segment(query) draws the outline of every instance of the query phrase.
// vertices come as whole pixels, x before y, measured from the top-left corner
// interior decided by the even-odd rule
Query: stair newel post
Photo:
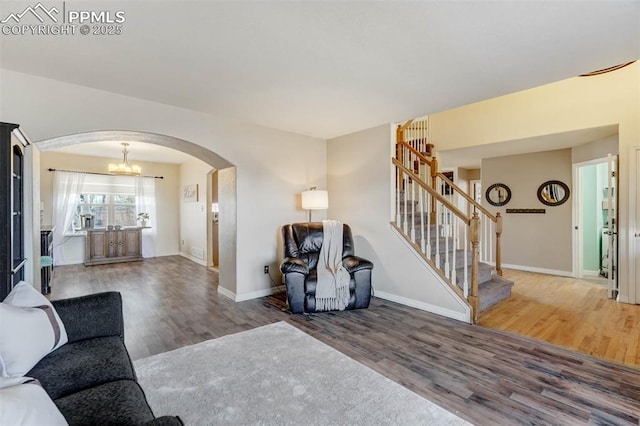
[[[404,142],[404,137],[403,133],[404,133],[401,125],[398,125],[396,131],[396,140],[397,144],[401,144],[399,143]],[[401,159],[399,158],[398,158],[399,160]]]
[[[499,211],[496,214],[496,258],[495,263],[496,271],[499,276],[503,276],[503,271],[501,267],[501,238],[503,222],[503,219]]]
[[[404,141],[404,132],[402,126],[398,125],[396,132],[396,159],[402,164],[404,164],[404,150],[402,144]],[[404,190],[401,183],[402,181],[402,175],[399,169],[398,171],[398,186],[400,190]]]
[[[401,221],[400,198],[403,187],[402,188],[403,177],[400,168],[396,167],[396,224],[401,227]],[[402,148],[401,143],[403,140],[403,133],[402,126],[398,124],[396,131],[396,151],[395,153],[396,159],[402,163],[403,162],[402,155]]]
[[[478,322],[479,312],[479,279],[478,275],[479,255],[479,229],[480,221],[478,213],[474,212],[470,222],[470,240],[472,247],[472,259],[471,282],[471,291],[468,300],[472,307],[472,315],[474,324]]]
[[[437,185],[438,167],[438,161],[434,156],[431,161],[430,169],[431,175],[431,186],[434,191],[438,191]],[[431,222],[435,222],[436,218],[436,199],[432,196],[431,203]]]

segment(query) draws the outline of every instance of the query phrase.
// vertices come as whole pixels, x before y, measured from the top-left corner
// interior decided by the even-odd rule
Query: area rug
[[[139,381],[144,390],[155,415],[177,415],[188,425],[212,424],[253,425],[290,424],[325,425],[467,425],[467,422],[283,321],[138,360],[134,364]]]

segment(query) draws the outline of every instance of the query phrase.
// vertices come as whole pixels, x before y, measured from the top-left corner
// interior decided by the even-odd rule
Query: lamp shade
[[[325,190],[309,190],[301,192],[301,196],[302,208],[306,210],[317,210],[328,209],[328,192]]]

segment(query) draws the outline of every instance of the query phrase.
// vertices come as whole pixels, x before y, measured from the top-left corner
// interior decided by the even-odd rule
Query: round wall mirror
[[[487,190],[485,194],[486,199],[491,205],[496,206],[502,206],[506,205],[509,201],[511,197],[511,192],[510,188],[506,185],[501,183],[497,183],[490,186]]]
[[[557,206],[563,204],[569,199],[570,193],[569,187],[563,182],[556,180],[551,180],[544,183],[538,188],[537,195],[539,201],[548,206]]]

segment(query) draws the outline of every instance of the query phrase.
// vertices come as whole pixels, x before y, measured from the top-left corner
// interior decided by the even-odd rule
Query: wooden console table
[[[125,228],[109,230],[104,228],[86,229],[85,258],[84,264],[87,266],[101,264],[137,261],[143,260],[142,253],[142,227],[123,227]]]

